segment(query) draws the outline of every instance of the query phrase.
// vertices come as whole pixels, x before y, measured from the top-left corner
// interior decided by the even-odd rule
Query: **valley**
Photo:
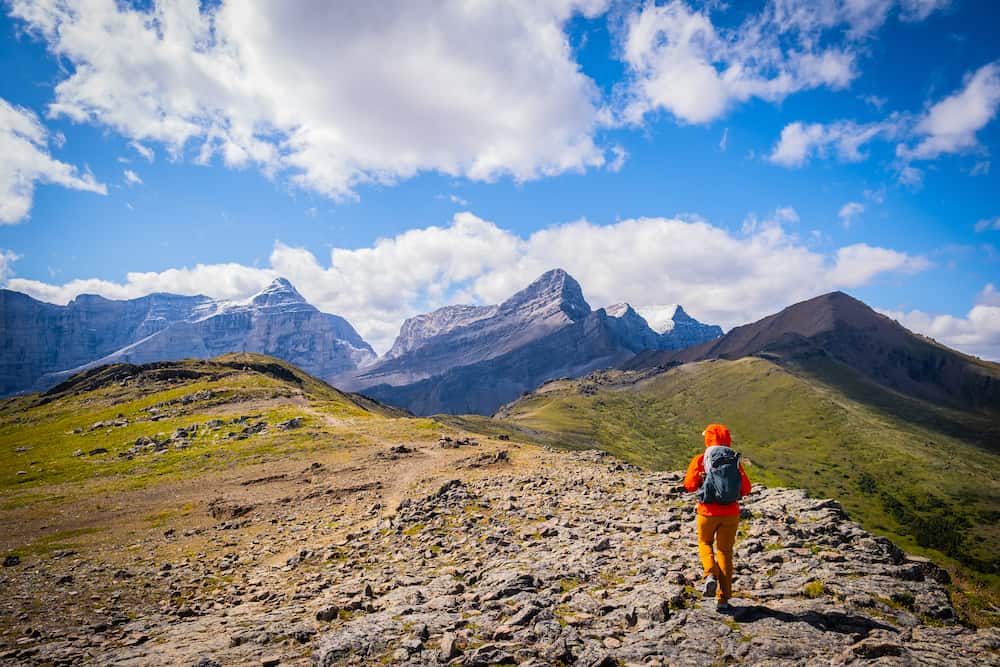
[[[878,655],[929,663],[976,664],[1000,650],[1000,631],[964,629],[948,596],[949,573],[854,524],[838,503],[793,490],[756,486],[746,504],[738,552],[736,611],[727,618],[698,596],[692,501],[679,489],[680,473],[647,471],[595,450],[563,453],[513,432],[527,426],[513,414],[468,428],[406,415],[356,395],[340,392],[279,361],[256,355],[228,355],[214,360],[111,366],[87,372],[45,394],[9,399],[0,410],[0,441],[6,466],[0,475],[4,598],[0,606],[0,656],[8,664],[224,665],[446,664],[708,664],[752,658],[785,665],[813,659],[847,665]]]

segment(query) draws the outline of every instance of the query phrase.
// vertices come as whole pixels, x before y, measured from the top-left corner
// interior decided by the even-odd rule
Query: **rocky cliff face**
[[[409,384],[444,373],[450,369],[473,364],[502,356],[580,320],[591,312],[578,283],[564,271],[557,269],[548,272],[501,304],[487,307],[451,306],[406,321],[396,342],[386,356],[353,376],[340,379],[338,385],[351,390],[382,384],[397,386]]]
[[[604,309],[592,312],[579,321],[497,357],[471,364],[453,367],[435,376],[404,386],[378,385],[364,389],[364,393],[384,403],[402,407],[419,416],[441,413],[462,414],[492,414],[503,405],[553,379],[561,377],[578,377],[599,369],[615,366],[632,357],[633,351],[622,342]]]
[[[390,352],[378,362],[338,381],[343,388],[362,391],[381,401],[405,408],[417,414],[464,413],[492,414],[500,406],[554,378],[579,376],[600,368],[622,363],[636,353],[646,349],[663,350],[712,339],[721,334],[721,328],[699,324],[677,306],[670,331],[655,332],[638,312],[627,303],[592,312],[578,283],[565,272],[557,269],[548,272],[499,306],[451,306],[407,320]]]
[[[0,394],[50,387],[75,372],[96,365],[118,362],[140,363],[191,357],[208,358],[228,352],[258,352],[282,358],[325,380],[375,359],[373,350],[342,317],[323,313],[307,303],[287,280],[279,279],[245,303],[217,301],[204,297],[157,294],[126,301],[115,301],[92,295],[81,295],[65,306],[43,303],[16,292],[0,289]]]
[[[667,306],[635,307],[626,302],[609,306],[605,309],[618,329],[624,343],[635,352],[643,350],[675,350],[711,341],[723,335],[721,327],[714,325],[706,325],[689,316],[680,305]]]

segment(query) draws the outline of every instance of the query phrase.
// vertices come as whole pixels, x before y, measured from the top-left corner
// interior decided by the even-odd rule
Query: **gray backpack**
[[[727,446],[713,446],[706,449],[704,456],[705,477],[701,486],[696,493],[697,499],[703,503],[727,504],[739,501],[741,486],[741,476],[739,468],[740,454]]]

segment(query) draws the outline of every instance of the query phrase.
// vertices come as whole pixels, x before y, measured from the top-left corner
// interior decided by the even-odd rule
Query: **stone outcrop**
[[[3,664],[248,665],[595,665],[983,665],[996,663],[1000,630],[970,630],[957,623],[945,587],[949,575],[927,560],[913,557],[850,521],[838,502],[807,497],[802,491],[757,486],[745,501],[737,543],[733,611],[723,614],[701,596],[692,498],[682,491],[680,472],[648,473],[594,451],[567,454],[487,441],[479,448],[494,459],[484,467],[468,468],[468,453],[427,444],[394,448],[392,461],[368,464],[397,471],[433,457],[456,456],[434,473],[439,481],[390,500],[376,481],[345,477],[363,469],[352,460],[344,470],[328,470],[317,463],[303,471],[250,480],[251,489],[286,483],[295,497],[268,500],[265,493],[215,499],[205,508],[217,523],[184,532],[198,541],[199,557],[160,562],[135,554],[127,567],[83,561],[71,552],[5,564],[0,580],[11,592],[0,605],[24,635],[0,647]],[[25,596],[87,593],[111,588],[87,618],[62,629],[8,610]],[[150,586],[164,588],[151,605],[126,606],[129,596]],[[354,511],[343,532],[326,537],[331,518]],[[187,539],[169,529],[163,540]]]
[[[344,318],[322,312],[306,302],[286,279],[279,279],[246,302],[238,303],[212,300],[206,297],[154,294],[123,302],[92,295],[81,295],[65,306],[44,303],[17,292],[0,289],[0,396],[26,390],[45,390],[84,368],[119,362],[140,363],[188,358],[209,358],[229,352],[254,352],[272,355],[294,364],[325,380],[375,359],[375,353]]]
[[[862,664],[882,657],[887,664],[976,665],[996,658],[1000,637],[996,630],[973,632],[958,626],[944,586],[948,575],[925,559],[910,558],[887,540],[870,535],[850,520],[836,501],[812,499],[799,490],[756,488],[746,502],[737,553],[734,610],[722,614],[700,596],[692,504],[680,488],[681,473],[643,474],[596,452],[574,457],[591,461],[528,476],[497,475],[471,484],[452,482],[431,495],[402,507],[386,529],[359,536],[351,547],[394,556],[374,564],[363,574],[374,592],[357,614],[343,616],[317,636],[314,665],[389,663],[414,665],[561,664],[587,665]]]

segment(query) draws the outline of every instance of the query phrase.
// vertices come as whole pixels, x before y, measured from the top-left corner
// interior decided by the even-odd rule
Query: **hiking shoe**
[[[729,612],[734,608],[730,605],[728,601],[719,599],[716,606],[717,611],[722,612]]]
[[[703,588],[703,597],[708,598],[715,597],[717,589],[717,580],[713,575],[709,575],[705,580]]]

